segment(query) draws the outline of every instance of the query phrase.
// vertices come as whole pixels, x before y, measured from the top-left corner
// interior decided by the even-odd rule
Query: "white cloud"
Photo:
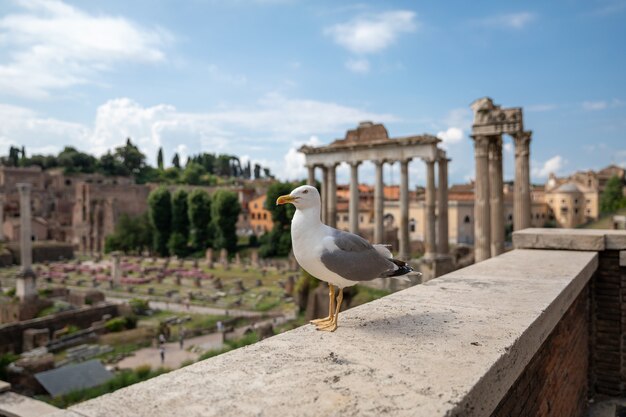
[[[557,174],[565,166],[566,162],[562,156],[557,155],[542,163],[544,164],[538,163],[538,164],[533,162],[533,165],[539,165],[539,168],[532,168],[532,173],[533,177],[541,179],[542,178],[547,178],[551,172]]]
[[[382,123],[398,120],[392,115],[374,113],[330,102],[287,98],[277,94],[271,94],[264,97],[248,108],[222,109],[218,111],[203,113],[183,112],[170,105],[162,104],[146,107],[128,98],[111,99],[98,107],[92,127],[43,117],[29,109],[0,104],[0,146],[5,147],[12,145],[26,146],[29,154],[36,152],[58,152],[64,145],[71,145],[88,152],[98,155],[123,144],[128,136],[146,154],[150,163],[154,164],[159,146],[164,148],[165,161],[171,161],[174,152],[179,152],[184,161],[186,156],[199,152],[224,153],[239,155],[249,154],[257,161],[265,160],[275,174],[282,178],[297,171],[300,160],[296,159],[296,165],[284,165],[283,155],[300,139],[322,134],[343,135],[346,129],[354,127],[362,120],[374,120]]]
[[[15,3],[22,8],[23,12],[6,15],[0,19],[0,45],[7,53],[8,60],[0,63],[0,92],[32,98],[45,98],[52,91],[96,81],[97,75],[113,69],[116,64],[130,62],[159,62],[165,59],[164,46],[172,40],[172,35],[161,29],[146,29],[124,18],[101,15],[90,15],[59,0],[20,0]]]
[[[0,145],[3,155],[9,146],[25,146],[28,154],[57,152],[65,145],[86,149],[88,144],[89,130],[83,125],[45,117],[29,109],[0,103]]]
[[[376,15],[361,15],[348,22],[342,23],[329,27],[324,30],[324,34],[332,37],[335,42],[355,54],[365,54],[378,52],[385,49],[394,43],[400,34],[413,32],[417,29],[416,15],[414,12],[405,10],[384,12]]]
[[[307,170],[305,167],[305,155],[297,151],[302,145],[319,146],[323,145],[317,136],[312,136],[305,142],[296,142],[292,145],[284,156],[284,178],[287,179],[292,180],[304,178],[308,175]]]
[[[582,103],[582,108],[587,111],[592,111],[603,110],[607,108],[609,104],[605,101],[586,101]]]
[[[510,29],[522,29],[537,18],[534,13],[528,12],[519,12],[517,13],[503,14],[487,17],[479,20],[478,23],[484,26],[490,27]]]
[[[512,143],[510,142],[506,142],[504,143],[503,144],[503,149],[505,153],[512,155],[514,151],[514,147]]]
[[[346,68],[353,72],[358,73],[368,73],[370,69],[370,64],[368,60],[366,59],[349,59],[346,63]]]
[[[448,145],[453,144],[460,142],[463,138],[463,133],[462,129],[455,127],[449,127],[446,131],[442,131],[438,132],[436,136],[442,140],[444,144]]]

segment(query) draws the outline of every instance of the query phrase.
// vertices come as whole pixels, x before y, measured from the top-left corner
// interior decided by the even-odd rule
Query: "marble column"
[[[383,171],[384,161],[378,160],[374,161],[376,172],[375,186],[374,203],[374,221],[375,225],[374,230],[374,243],[384,243],[384,191]]]
[[[18,183],[17,187],[20,197],[20,250],[21,268],[16,283],[16,294],[21,301],[26,301],[31,300],[37,297],[35,274],[32,268],[32,225],[31,202],[31,191],[32,185],[29,183]]]
[[[327,220],[326,224],[332,227],[336,227],[337,221],[337,195],[336,172],[336,164],[332,164],[327,166],[328,172],[328,178],[327,209]]]
[[[404,260],[410,260],[410,246],[409,223],[409,191],[408,168],[409,160],[400,160],[400,220],[399,225],[400,231],[399,254],[399,259]]]
[[[307,180],[307,185],[315,186],[315,166],[311,165],[307,166],[308,175]]]
[[[327,222],[328,214],[328,197],[327,199],[328,191],[328,186],[329,182],[328,175],[328,169],[326,166],[322,166],[322,183],[321,198],[322,202],[321,219],[324,224],[328,223]]]
[[[505,236],[504,225],[503,187],[502,150],[502,136],[495,136],[490,138],[489,143],[489,181],[490,203],[490,212],[491,222],[490,226],[491,236],[491,256],[494,257],[504,252],[504,240]]]
[[[490,195],[489,172],[489,138],[485,136],[474,136],[476,176],[475,180],[474,223],[474,239],[475,261],[478,262],[489,258],[491,249],[490,246],[490,208],[489,199]]]
[[[438,230],[437,253],[441,255],[449,255],[449,241],[448,218],[448,165],[449,159],[444,155],[438,159],[438,200],[437,204],[438,214]]]
[[[350,232],[357,234],[359,231],[359,204],[360,196],[359,198],[358,179],[358,167],[361,162],[351,162],[350,165],[351,176],[350,179],[350,190],[349,213],[349,218]]]
[[[531,131],[521,132],[514,137],[515,153],[515,169],[514,192],[514,230],[521,230],[530,227],[531,215],[530,180],[530,172],[529,159],[531,135]]]
[[[3,227],[4,221],[4,196],[0,196],[0,241],[3,241],[4,239]]]
[[[435,257],[436,247],[436,227],[435,204],[435,197],[436,193],[435,188],[435,172],[434,168],[435,160],[425,160],[427,170],[426,171],[425,209],[426,213],[425,237],[424,241],[425,247],[425,258],[433,259]]]

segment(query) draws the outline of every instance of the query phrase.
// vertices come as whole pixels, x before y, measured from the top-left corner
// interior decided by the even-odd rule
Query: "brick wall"
[[[587,403],[589,363],[589,290],[587,286],[572,304],[561,320],[501,401],[492,415],[494,417],[568,416],[572,417],[585,415]]]
[[[626,328],[626,268],[619,266],[619,251],[601,251],[599,255],[599,266],[598,271],[591,282],[592,293],[591,298],[592,319],[591,326],[592,337],[591,350],[591,364],[590,383],[591,393],[613,396],[622,396],[626,394],[625,384],[626,380],[626,349],[624,349]]]

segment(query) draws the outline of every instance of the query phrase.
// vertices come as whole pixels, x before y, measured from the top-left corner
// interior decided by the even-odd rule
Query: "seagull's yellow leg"
[[[342,304],[343,298],[343,288],[339,288],[339,294],[337,298],[337,303],[335,311],[332,320],[327,324],[322,325],[317,327],[317,331],[318,330],[333,332],[337,329],[338,323],[338,315]]]
[[[320,324],[324,324],[330,321],[332,321],[333,317],[335,298],[335,293],[334,286],[330,283],[328,284],[329,288],[329,313],[327,317],[314,320],[311,320],[310,323],[316,325]]]

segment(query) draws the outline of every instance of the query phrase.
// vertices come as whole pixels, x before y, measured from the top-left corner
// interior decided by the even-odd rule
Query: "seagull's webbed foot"
[[[335,293],[334,286],[329,283],[329,313],[327,317],[319,319],[311,320],[310,323],[316,325],[319,329],[319,325],[325,325],[333,320],[334,316],[335,300]]]
[[[341,306],[343,299],[343,290],[341,287],[339,290],[339,294],[337,298],[336,307],[332,318],[329,323],[318,325],[316,330],[333,332],[337,329],[338,323],[338,316]]]

